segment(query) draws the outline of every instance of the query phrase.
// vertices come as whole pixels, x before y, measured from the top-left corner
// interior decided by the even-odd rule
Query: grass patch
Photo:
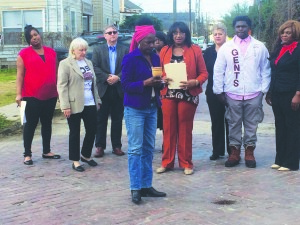
[[[9,69],[7,70],[0,70],[0,106],[4,106],[15,102],[16,92],[16,69]]]
[[[10,127],[10,125],[14,122],[6,119],[8,118],[3,115],[4,114],[0,114],[0,130],[2,130],[8,127]]]

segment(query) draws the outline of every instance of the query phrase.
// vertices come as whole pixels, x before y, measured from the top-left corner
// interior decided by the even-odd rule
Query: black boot
[[[131,190],[132,200],[133,203],[138,204],[141,202],[141,190]]]
[[[165,197],[166,195],[166,193],[162,192],[160,192],[156,190],[152,187],[148,188],[142,188],[141,191],[141,196],[144,197]]]

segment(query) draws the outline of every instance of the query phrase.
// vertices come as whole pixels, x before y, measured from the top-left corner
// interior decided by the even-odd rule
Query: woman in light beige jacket
[[[73,161],[72,168],[76,171],[83,172],[84,168],[80,165],[79,160],[85,162],[91,166],[97,166],[97,164],[91,157],[91,155],[95,137],[97,120],[96,116],[97,108],[100,107],[100,99],[97,92],[95,75],[92,64],[89,60],[85,58],[88,44],[83,38],[76,38],[71,42],[69,50],[69,57],[60,62],[58,70],[58,81],[57,85],[59,96],[60,106],[68,122],[69,128],[69,159]],[[81,119],[83,120],[86,131],[81,150],[81,157],[80,154],[80,127]]]

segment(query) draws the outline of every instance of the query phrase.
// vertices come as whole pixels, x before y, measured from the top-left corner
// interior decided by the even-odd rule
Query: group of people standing
[[[23,134],[24,144],[24,164],[33,165],[31,147],[35,129],[40,119],[42,127],[43,158],[59,159],[60,155],[52,153],[50,147],[53,114],[57,99],[69,125],[69,159],[73,161],[72,168],[80,173],[85,170],[79,160],[93,167],[98,165],[92,157],[92,150],[95,143],[96,149],[94,157],[103,157],[106,147],[107,119],[111,118],[111,132],[112,153],[118,156],[124,155],[121,144],[123,115],[125,119],[128,141],[128,167],[132,200],[136,204],[141,203],[141,197],[165,197],[166,193],[155,190],[152,185],[153,172],[152,165],[156,131],[157,127],[163,130],[163,149],[161,166],[155,170],[160,174],[173,169],[175,165],[175,157],[177,152],[179,166],[187,176],[194,173],[192,158],[192,134],[194,117],[204,82],[208,79],[206,94],[212,125],[212,142],[213,150],[209,160],[216,160],[225,155],[226,149],[229,156],[225,163],[226,168],[238,165],[241,159],[241,147],[245,148],[245,165],[250,168],[256,168],[255,151],[257,139],[256,132],[259,124],[263,119],[262,99],[264,95],[268,104],[272,106],[275,118],[276,138],[276,158],[271,168],[286,171],[299,169],[300,139],[300,51],[298,45],[300,38],[300,23],[292,20],[286,22],[279,28],[278,39],[274,49],[270,56],[264,44],[250,35],[252,21],[246,16],[237,16],[232,23],[236,34],[231,41],[226,42],[227,30],[223,24],[216,24],[212,31],[215,44],[206,50],[204,57],[200,47],[191,43],[191,34],[186,24],[182,22],[175,22],[170,28],[167,36],[155,30],[151,21],[145,17],[139,20],[129,49],[117,43],[118,29],[112,25],[105,28],[104,33],[106,43],[94,49],[92,61],[86,60],[87,42],[80,38],[76,38],[71,42],[68,57],[57,65],[55,52],[50,48],[43,46],[39,31],[30,25],[25,28],[25,38],[30,46],[21,51],[17,60],[17,104],[21,105],[21,99],[27,102],[25,111],[26,121]],[[178,89],[169,89],[169,84],[173,82],[166,72],[164,67],[170,63],[185,63],[187,79],[181,82]],[[80,147],[80,129],[81,119],[84,123],[85,134],[81,149]],[[153,76],[153,67],[161,67],[161,76]]]

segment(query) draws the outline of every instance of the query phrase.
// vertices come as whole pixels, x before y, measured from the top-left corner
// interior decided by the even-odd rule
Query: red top
[[[56,52],[51,48],[43,46],[44,50],[44,56],[45,60],[44,62],[41,56],[37,54],[31,46],[21,50],[19,54],[22,59],[24,63],[25,71],[24,81],[22,89],[22,97],[32,97],[36,98],[40,100],[46,100],[58,96],[56,84]]]

